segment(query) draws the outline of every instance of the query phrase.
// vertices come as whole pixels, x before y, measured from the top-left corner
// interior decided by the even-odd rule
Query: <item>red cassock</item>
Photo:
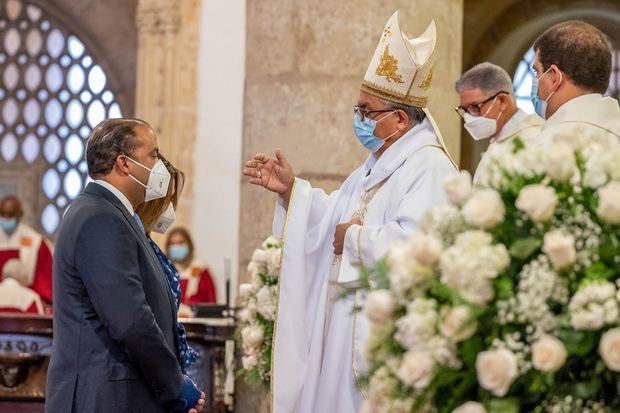
[[[216,303],[216,290],[211,276],[208,269],[196,265],[192,265],[181,274],[181,289],[182,303],[189,305],[201,303]]]
[[[0,229],[0,281],[2,278],[3,268],[6,262],[11,259],[19,259],[26,268],[28,284],[42,299],[48,303],[52,303],[52,247],[46,239],[33,229],[21,222],[9,237]]]

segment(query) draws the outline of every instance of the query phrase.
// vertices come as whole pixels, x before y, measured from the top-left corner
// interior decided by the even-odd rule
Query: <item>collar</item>
[[[113,185],[103,180],[98,179],[93,182],[105,188],[118,198],[123,205],[128,211],[131,216],[135,215],[134,214],[134,209],[131,203],[125,195]]]
[[[564,103],[551,117],[547,119],[543,127],[543,130],[555,125],[569,121],[591,123],[610,130],[610,132],[617,134],[620,132],[617,129],[620,123],[620,108],[616,99],[603,96],[597,93],[593,93],[576,97]]]
[[[373,153],[368,157],[364,165],[366,173],[371,169],[371,173],[363,178],[362,183],[364,190],[368,190],[377,184],[383,181],[387,178],[397,169],[401,166],[412,153],[424,146],[431,145],[439,145],[438,139],[434,132],[433,127],[427,117],[424,121],[416,125],[406,133],[386,150],[379,158]]]
[[[502,142],[514,136],[524,129],[531,126],[543,126],[544,120],[537,115],[532,115],[527,113],[521,109],[518,109],[506,123],[496,138],[491,139],[491,143],[498,142]]]

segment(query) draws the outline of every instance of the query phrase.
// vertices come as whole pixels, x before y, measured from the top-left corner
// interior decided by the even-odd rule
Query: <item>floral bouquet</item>
[[[495,157],[490,167],[487,181],[474,190],[467,171],[449,178],[444,185],[451,204],[431,209],[422,222],[421,231],[405,242],[393,246],[377,267],[362,271],[373,289],[368,293],[363,310],[372,325],[365,349],[368,367],[366,379],[367,397],[362,412],[404,412],[507,413],[620,412],[620,143],[578,130],[546,147],[527,147],[518,139]]]
[[[239,294],[240,308],[237,313],[239,342],[243,352],[242,361],[242,368],[239,372],[249,384],[262,383],[268,390],[271,376],[271,361],[273,329],[277,305],[277,286],[280,269],[281,253],[281,243],[273,237],[269,237],[261,244],[260,248],[255,250],[248,266],[248,271],[251,276],[251,282],[241,284]]]

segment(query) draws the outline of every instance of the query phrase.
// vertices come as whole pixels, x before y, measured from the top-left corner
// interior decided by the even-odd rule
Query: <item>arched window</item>
[[[46,233],[51,235],[56,231],[63,212],[68,205],[82,190],[87,180],[87,167],[84,157],[85,142],[93,128],[106,117],[121,117],[121,109],[108,85],[105,72],[79,38],[33,2],[18,0],[0,0],[0,156],[3,162],[19,165],[29,165],[40,170],[37,184],[44,195],[44,200],[36,211],[41,226]]]
[[[525,54],[519,63],[513,77],[513,88],[517,101],[517,106],[528,113],[534,113],[534,109],[530,97],[531,87],[534,73],[531,69],[534,61],[535,53],[532,47]],[[612,70],[608,89],[606,95],[611,96],[618,99],[620,95],[620,49],[612,48]]]

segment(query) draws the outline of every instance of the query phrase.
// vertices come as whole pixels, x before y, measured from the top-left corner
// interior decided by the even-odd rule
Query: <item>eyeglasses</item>
[[[466,112],[473,116],[480,116],[482,109],[483,105],[494,99],[501,94],[509,94],[509,92],[504,91],[500,91],[481,102],[473,104],[469,104],[465,106],[458,106],[454,109],[463,119]]]
[[[357,105],[353,106],[354,114],[358,116],[362,122],[368,117],[369,118],[370,118],[370,114],[374,113],[378,113],[393,112],[395,109],[370,110],[367,110]]]

